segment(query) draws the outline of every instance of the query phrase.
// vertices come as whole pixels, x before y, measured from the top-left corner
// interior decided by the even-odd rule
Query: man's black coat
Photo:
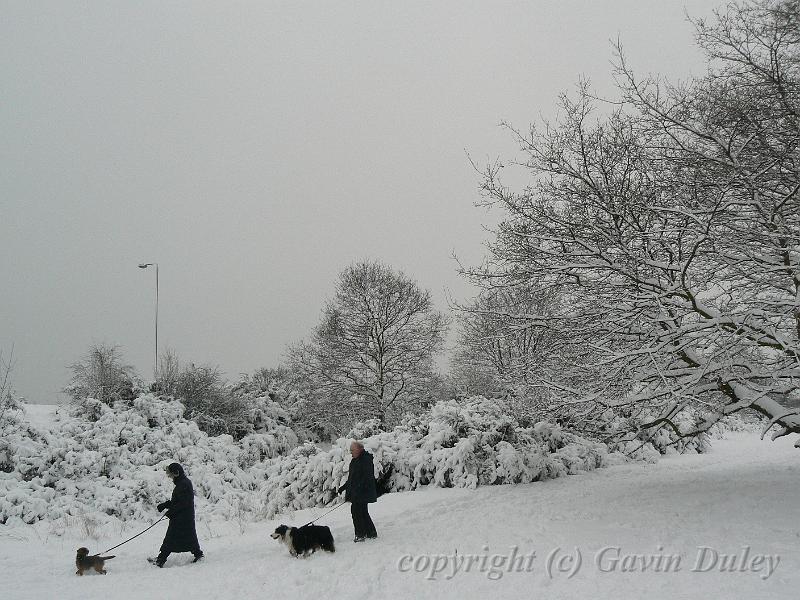
[[[373,456],[365,450],[356,458],[352,459],[350,463],[347,482],[340,489],[346,490],[345,501],[349,501],[353,503],[375,503],[377,499],[376,483],[374,475]]]
[[[158,505],[159,512],[167,508],[166,515],[169,519],[169,525],[161,548],[161,552],[194,552],[199,551],[199,543],[197,537],[195,523],[194,496],[192,483],[186,476],[180,464],[174,463],[170,468],[175,468],[179,474],[174,480],[174,489],[170,500]]]

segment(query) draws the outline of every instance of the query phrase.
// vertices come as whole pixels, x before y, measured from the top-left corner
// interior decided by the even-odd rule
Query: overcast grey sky
[[[497,218],[476,207],[478,179],[464,153],[480,159],[513,156],[515,145],[497,125],[501,119],[522,126],[552,113],[558,93],[574,85],[579,75],[588,76],[601,93],[610,94],[611,39],[620,36],[634,68],[679,78],[703,68],[684,14],[707,16],[718,1],[617,0],[498,2],[67,2],[1,2],[0,12],[0,348],[15,353],[14,387],[32,402],[53,402],[68,378],[67,366],[95,342],[120,343],[129,362],[148,378],[152,374],[154,273],[136,268],[141,261],[161,263],[160,344],[174,348],[183,360],[221,365],[230,376],[279,363],[286,345],[309,334],[339,271],[353,260],[377,258],[415,277],[446,308],[446,289],[459,300],[472,292],[454,271],[453,250],[469,264],[479,261],[487,235],[481,228]]]

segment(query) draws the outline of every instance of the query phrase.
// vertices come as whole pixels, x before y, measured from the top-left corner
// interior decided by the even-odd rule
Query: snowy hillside
[[[321,520],[332,528],[337,545],[336,555],[316,554],[308,559],[294,559],[268,535],[278,523],[301,525],[324,510],[305,510],[257,523],[201,521],[198,529],[207,558],[201,564],[188,564],[190,555],[173,555],[162,571],[145,562],[157,549],[165,529],[163,524],[114,552],[118,557],[107,564],[108,575],[75,576],[74,549],[85,544],[96,553],[140,531],[147,523],[130,523],[95,540],[73,527],[58,537],[47,522],[0,530],[0,564],[5,572],[3,597],[15,600],[53,598],[64,600],[90,598],[160,600],[183,597],[203,599],[286,598],[458,598],[635,599],[795,599],[800,588],[800,503],[786,501],[796,497],[800,460],[791,440],[761,441],[751,433],[735,433],[715,442],[710,454],[669,455],[656,464],[627,464],[575,476],[522,485],[481,487],[477,489],[438,489],[390,494],[381,499],[372,511],[380,536],[376,541],[353,545],[349,509],[344,507]],[[597,552],[612,545],[623,553],[670,554],[682,557],[679,572],[608,572],[616,554],[612,547],[596,565]],[[530,572],[490,572],[475,562],[471,571],[451,575],[452,556],[510,554],[514,545],[521,556],[534,551]],[[740,555],[749,546],[745,572],[692,572],[701,545],[723,553]],[[559,548],[568,552],[582,551],[582,566],[572,578],[554,571],[552,579],[546,572],[547,556]],[[437,555],[450,556],[448,566],[429,580],[433,562]],[[767,559],[753,560],[758,555],[779,555],[779,561],[767,578]],[[709,566],[710,549],[702,567]],[[418,574],[414,566],[427,568]]]

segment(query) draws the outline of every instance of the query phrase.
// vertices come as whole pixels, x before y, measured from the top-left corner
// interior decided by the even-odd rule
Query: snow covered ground
[[[266,523],[200,522],[198,529],[207,558],[203,563],[189,565],[190,555],[173,555],[163,570],[149,565],[144,558],[155,553],[166,527],[164,523],[113,552],[118,557],[107,564],[108,575],[75,576],[75,548],[85,545],[97,553],[142,530],[147,523],[129,523],[114,530],[94,532],[100,539],[91,539],[77,522],[58,536],[52,524],[0,529],[0,569],[5,573],[1,596],[10,599],[165,599],[190,597],[199,599],[298,598],[413,598],[670,599],[796,599],[800,593],[800,507],[796,497],[800,478],[800,456],[790,440],[762,441],[752,434],[737,433],[716,442],[710,454],[667,456],[656,465],[630,464],[533,484],[462,489],[435,489],[387,495],[371,510],[381,538],[354,545],[348,506],[335,511],[319,523],[331,526],[338,548],[334,555],[318,553],[307,559],[291,559],[285,548],[268,537],[277,523],[300,525],[325,512],[321,509],[301,511]],[[712,550],[737,556],[733,572],[719,572],[719,568],[694,572],[699,552],[705,552],[701,570],[711,565]],[[637,554],[656,555],[644,572],[639,558],[637,572],[622,572],[615,558]],[[490,569],[510,554],[516,557],[509,572],[509,559],[498,569]],[[577,550],[582,554],[580,567],[573,561]]]
[[[68,410],[67,404],[62,405],[42,404],[29,404],[25,403],[25,419],[32,425],[39,430],[48,430],[51,428],[56,411],[62,411],[66,414]]]

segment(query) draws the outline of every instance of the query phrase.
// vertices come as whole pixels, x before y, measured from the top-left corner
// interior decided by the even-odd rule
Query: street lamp
[[[156,292],[155,315],[155,345],[154,368],[154,380],[157,379],[158,349],[158,320],[159,286],[159,268],[158,263],[142,263],[137,266],[142,269],[145,269],[150,266],[155,266],[156,276]]]

